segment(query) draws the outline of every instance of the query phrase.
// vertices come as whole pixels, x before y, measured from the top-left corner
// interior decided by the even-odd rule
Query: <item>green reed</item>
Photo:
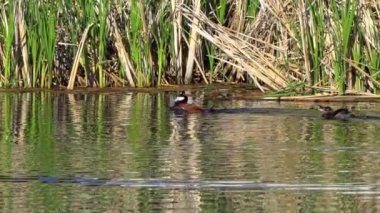
[[[107,85],[106,78],[106,74],[105,70],[107,65],[105,62],[106,57],[106,53],[109,30],[107,24],[107,19],[109,14],[110,2],[107,0],[98,2],[85,1],[81,1],[80,6],[83,10],[82,14],[78,22],[79,26],[87,26],[94,23],[96,24],[90,29],[89,36],[87,40],[87,44],[82,53],[81,62],[82,66],[85,71],[84,73],[86,82],[90,81],[91,85],[93,82],[92,76],[97,76],[98,87],[102,88]],[[83,29],[82,28],[80,31],[72,32],[81,34]]]
[[[324,72],[323,67],[320,62],[320,59],[324,57],[324,51],[326,47],[325,44],[325,27],[324,12],[323,7],[319,4],[322,2],[315,2],[310,4],[310,22],[311,22],[309,30],[306,32],[307,44],[308,49],[311,60],[311,67],[313,75],[311,80],[314,82],[319,82],[324,80]]]
[[[151,38],[153,33],[151,27],[147,25],[147,23],[144,5],[141,0],[132,0],[128,26],[126,26],[130,29],[127,30],[128,34],[130,49],[131,53],[131,57],[136,73],[137,87],[151,86],[154,82],[153,76],[153,65],[153,61],[151,53],[152,46]]]
[[[332,0],[330,4],[333,12],[331,17],[333,32],[333,37],[334,41],[340,41],[338,42],[333,42],[334,48],[335,60],[333,64],[335,78],[338,88],[339,94],[344,94],[346,87],[346,76],[348,67],[348,63],[343,59],[347,58],[351,58],[349,56],[352,46],[351,40],[356,26],[355,18],[358,4],[358,0],[348,1],[345,3],[340,2],[340,3],[335,0]],[[338,5],[342,3],[344,5]]]
[[[137,85],[140,87],[144,86],[143,81],[143,63],[143,59],[141,53],[142,46],[141,45],[141,41],[140,39],[142,26],[140,13],[139,10],[136,0],[132,0],[131,3],[131,12],[130,16],[129,29],[131,54],[133,62],[135,66],[136,71]]]
[[[224,23],[226,19],[226,13],[228,8],[227,7],[227,0],[220,0],[219,3],[219,5],[217,5],[217,14],[218,20],[221,24],[225,24]]]
[[[379,75],[380,77],[379,69],[380,71],[380,54],[377,50],[371,49],[373,50],[369,51],[368,63],[370,68],[369,67],[369,72],[372,77],[374,77],[377,82],[380,78]],[[373,92],[376,94],[378,94],[380,90],[380,88],[377,86],[376,85]]]
[[[216,48],[213,45],[206,41],[204,41],[204,45],[207,53],[208,66],[209,74],[208,78],[209,77],[208,81],[212,83],[214,76],[216,67],[216,59],[218,52]],[[217,20],[221,25],[225,25],[226,19],[227,21],[226,15],[228,7],[227,0],[222,0],[217,3],[210,9],[214,10],[214,8],[215,8]],[[206,1],[201,4],[203,5],[208,2],[206,2]]]
[[[36,1],[31,1],[29,7],[29,9],[26,15],[27,16],[29,20],[35,20],[29,22],[27,26],[28,39],[27,40],[27,45],[30,52],[31,60],[32,63],[31,68],[32,72],[31,81],[32,87],[36,87],[37,85],[37,80],[39,76],[39,74],[42,69],[43,65],[43,61],[40,55],[44,53],[41,50],[40,39],[41,39],[39,22],[38,22],[34,21],[36,20],[40,19],[39,13],[40,14],[38,7],[35,2]]]
[[[352,49],[352,58],[356,63],[361,64],[363,63],[363,54],[361,53],[362,49],[360,44],[358,43],[360,42],[355,42]],[[355,81],[355,89],[361,90],[365,90],[365,85],[363,85],[363,80],[362,82],[359,76],[356,76]],[[365,67],[361,66],[360,65],[360,69],[362,69]],[[358,37],[360,38],[356,38],[360,40],[361,39],[359,35]]]
[[[32,0],[27,2],[27,7],[28,9],[26,14],[27,26],[27,47],[29,51],[31,58],[31,62],[32,71],[31,75],[32,81],[32,87],[50,88],[52,85],[52,81],[54,65],[55,56],[56,40],[56,7],[52,4],[47,4],[40,6],[38,4],[38,0]],[[49,13],[49,16],[44,15]]]
[[[106,50],[107,46],[107,35],[108,31],[107,24],[107,18],[109,11],[109,2],[106,0],[101,2],[99,6],[99,26],[98,31],[99,29],[98,48],[98,59],[99,79],[99,87],[105,87],[106,85],[105,73],[103,67],[103,62],[105,59]]]
[[[352,86],[359,85],[361,80],[356,74],[349,70],[350,66],[346,59],[353,59],[358,63],[365,63],[362,59],[361,52],[363,49],[363,44],[358,40],[354,40],[358,32],[358,21],[356,15],[358,8],[358,0],[348,1],[344,3],[333,0],[327,4],[323,1],[305,1],[305,8],[299,8],[305,10],[306,16],[301,18],[306,19],[306,24],[304,34],[299,34],[299,36],[306,38],[307,46],[307,53],[310,60],[309,63],[311,71],[311,78],[307,81],[311,81],[309,85],[318,87],[323,86],[329,86],[336,85],[340,94],[344,94],[348,86]],[[331,13],[326,14],[326,7],[330,7]],[[333,62],[330,64],[326,64],[322,60],[327,60]],[[330,73],[332,67],[332,75],[326,75],[326,73]],[[327,51],[327,49],[332,46],[332,51]],[[297,25],[292,26],[298,31]],[[351,82],[355,82],[355,85],[351,85]]]
[[[167,55],[170,51],[170,41],[172,32],[172,28],[167,26],[171,26],[170,19],[169,20],[170,12],[169,14],[170,9],[169,7],[170,5],[166,2],[162,2],[157,13],[159,14],[158,17],[158,29],[156,33],[153,32],[153,35],[158,48],[157,49],[157,69],[158,67],[157,74],[157,86],[161,86],[162,80],[167,63],[166,59]]]
[[[247,7],[247,16],[251,18],[255,18],[257,14],[259,9],[260,9],[260,0],[248,0]]]
[[[10,0],[7,5],[3,4],[1,4],[1,15],[2,25],[0,28],[2,28],[2,36],[4,39],[4,52],[5,56],[4,69],[4,78],[1,83],[2,86],[7,87],[11,86],[12,82],[13,82],[12,75],[12,71],[13,71],[15,67],[15,63],[12,56],[13,45],[14,41],[15,32],[15,28],[14,22],[15,16],[13,8],[14,8],[14,1]],[[0,45],[3,45],[1,41]],[[1,36],[0,39],[2,39]]]
[[[103,54],[99,54],[100,46],[102,46],[98,43],[104,43],[99,37],[103,35],[99,30],[99,25],[97,21],[98,17],[101,17],[102,10],[101,2],[99,6],[93,2],[87,1],[80,1],[79,6],[82,10],[78,11],[79,15],[78,20],[71,20],[78,23],[75,24],[82,27],[71,32],[80,35],[76,38],[79,40],[72,41],[78,44],[81,37],[84,31],[85,27],[96,22],[95,26],[90,29],[88,34],[87,43],[86,43],[82,53],[80,62],[81,66],[84,71],[86,86],[90,77],[89,75],[98,74],[98,79],[97,79],[99,87],[104,87],[104,75],[102,67],[100,63],[102,55]],[[97,14],[95,9],[98,8],[100,14]],[[74,50],[78,52],[78,49]]]
[[[32,66],[32,86],[33,88],[37,87],[37,83],[38,75],[39,71],[42,70],[43,61],[41,59],[40,61],[39,55],[41,54],[40,45],[38,45],[38,35],[34,30],[30,30],[29,32],[28,41],[28,45],[30,50]]]
[[[375,48],[370,48],[369,49],[370,45],[376,46],[380,46],[380,31],[376,25],[375,21],[372,26],[369,30],[370,31],[369,36],[365,33],[367,31],[363,28],[365,25],[359,29],[360,35],[361,40],[363,45],[355,49],[356,55],[356,60],[354,61],[359,61],[360,66],[362,69],[364,71],[377,81],[380,81],[380,55],[379,51]],[[380,89],[378,85],[373,85],[373,91],[371,92],[378,94]],[[365,38],[367,38],[370,37],[372,44],[365,43]],[[368,87],[366,84],[367,88],[361,88],[367,91]]]
[[[210,44],[209,42],[205,41],[205,44],[204,44],[206,48],[208,60],[209,80],[208,78],[209,82],[212,82],[214,77],[216,61],[215,57],[217,56],[217,49]]]
[[[52,73],[54,62],[56,43],[56,34],[55,32],[56,18],[55,14],[57,13],[53,10],[49,12],[53,14],[45,18],[43,22],[44,24],[42,28],[42,34],[43,48],[45,52],[46,64],[46,69],[44,69],[42,74],[41,77],[41,87],[43,88],[47,87],[50,88],[52,84]],[[46,78],[47,76],[47,80],[45,80]]]

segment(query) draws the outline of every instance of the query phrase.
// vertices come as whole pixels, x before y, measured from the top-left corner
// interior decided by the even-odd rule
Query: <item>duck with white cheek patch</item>
[[[204,109],[196,104],[188,103],[188,97],[183,93],[176,97],[176,98],[174,101],[174,106],[170,108],[172,108],[174,110],[178,110],[189,113],[199,113],[204,112]]]

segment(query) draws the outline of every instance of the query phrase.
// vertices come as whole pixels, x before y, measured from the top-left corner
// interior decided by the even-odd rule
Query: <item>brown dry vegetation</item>
[[[94,2],[22,0],[13,0],[0,2],[0,81],[2,87],[44,87],[61,86],[72,89],[76,86],[105,87],[116,87],[120,86],[141,87],[174,84],[212,83],[219,82],[253,84],[263,91],[282,91],[286,93],[302,93],[323,92],[344,94],[349,93],[378,93],[380,63],[379,40],[379,31],[380,3],[373,0],[336,0],[329,1],[317,0],[236,0],[232,1],[170,0],[159,1],[137,0],[126,1],[122,0]]]

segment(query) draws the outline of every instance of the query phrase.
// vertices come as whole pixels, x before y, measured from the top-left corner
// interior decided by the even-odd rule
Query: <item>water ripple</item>
[[[176,180],[154,179],[102,179],[87,177],[62,178],[47,176],[25,177],[20,177],[0,176],[0,182],[22,183],[25,182],[38,182],[52,184],[64,183],[81,184],[95,186],[116,186],[144,188],[165,188],[170,189],[174,188],[179,189],[218,189],[229,190],[227,189],[236,190],[281,190],[290,191],[294,190],[301,191],[342,191],[380,194],[380,184],[369,184],[347,183],[324,184],[320,183],[272,183],[249,181],[241,181],[227,180],[219,181],[197,180]]]

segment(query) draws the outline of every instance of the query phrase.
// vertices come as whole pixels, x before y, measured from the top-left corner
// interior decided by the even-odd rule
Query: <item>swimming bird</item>
[[[329,106],[324,106],[318,105],[319,109],[322,113],[322,115],[321,116],[326,119],[332,119],[347,120],[353,117],[356,117],[346,108],[340,108],[336,110],[334,110]]]
[[[188,98],[185,94],[183,91],[179,96],[178,95],[174,101],[174,106],[170,108],[174,109],[173,110],[186,112],[191,113],[199,113],[204,112],[204,109],[196,104],[188,103]]]

